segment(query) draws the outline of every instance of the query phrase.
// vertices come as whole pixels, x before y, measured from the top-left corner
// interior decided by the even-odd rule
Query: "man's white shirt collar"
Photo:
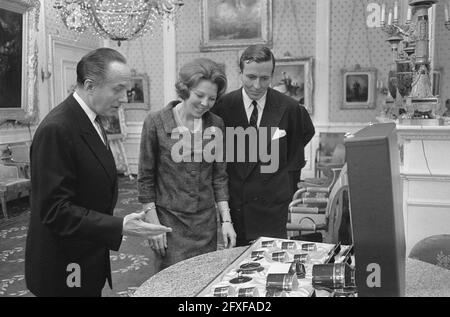
[[[252,104],[253,100],[247,94],[244,88],[242,88],[242,93],[245,110],[247,117],[248,122],[250,122],[250,118],[253,110]],[[266,93],[258,100],[254,100],[257,102],[258,116],[257,125],[259,128],[261,121],[263,112],[266,102],[267,94],[267,90]]]
[[[107,140],[104,140],[102,133],[102,131],[100,127],[95,120],[97,116],[97,115],[82,99],[77,93],[78,92],[73,92],[73,96],[78,103],[84,111],[88,117],[103,143],[106,144]]]
[[[89,118],[93,125],[96,126],[95,121],[97,115],[82,99],[77,93],[78,92],[74,92],[73,95],[73,96],[79,104]]]
[[[249,110],[253,110],[253,108],[251,108],[253,100],[249,97],[244,88],[242,88],[242,91],[243,101],[246,111]],[[265,107],[267,95],[267,90],[264,95],[258,100],[256,100],[258,107],[258,109],[261,113]]]

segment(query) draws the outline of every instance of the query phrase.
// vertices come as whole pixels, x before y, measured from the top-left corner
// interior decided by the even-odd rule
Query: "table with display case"
[[[181,297],[214,296],[214,290],[222,285],[224,278],[229,280],[236,277],[233,273],[246,261],[253,251],[260,250],[260,246],[254,244],[250,246],[219,250],[182,261],[154,275],[141,285],[133,295],[139,297]],[[450,271],[430,264],[415,260],[407,259],[406,264],[406,296],[450,296]],[[305,283],[311,276],[306,265],[305,279],[299,279],[299,287],[296,292],[284,292],[284,296],[312,296],[311,289],[305,288]],[[260,285],[257,292],[253,291],[252,295],[266,296],[265,288]],[[313,295],[320,296],[330,296],[330,292],[318,291]],[[233,287],[236,292],[233,296],[237,296],[240,288],[252,288],[251,283],[249,287]],[[313,260],[321,262],[318,252],[313,256]],[[320,243],[318,250],[322,247]],[[271,253],[266,253],[266,257]]]

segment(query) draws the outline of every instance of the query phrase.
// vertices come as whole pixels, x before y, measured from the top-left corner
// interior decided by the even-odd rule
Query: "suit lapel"
[[[92,127],[97,135],[87,132],[82,132],[82,137],[105,170],[111,180],[115,182],[117,172],[115,162],[111,152],[104,144],[100,139],[97,133],[93,127]]]
[[[249,124],[243,101],[242,93],[242,89],[238,89],[233,97],[233,99],[230,106],[230,125],[233,127],[242,127],[245,129],[249,127]]]
[[[273,90],[269,87],[266,100],[266,105],[264,109],[263,114],[260,125],[260,127],[272,128],[276,128],[278,127],[284,113],[286,109],[286,105],[279,102],[278,98],[274,95]],[[273,134],[273,132],[270,133]]]
[[[273,135],[275,131],[272,131],[272,128],[278,128],[279,124],[286,109],[286,105],[279,103],[271,88],[269,88],[267,93],[266,102],[263,112],[260,124],[260,128],[265,127],[267,130],[267,153],[270,153],[271,149],[271,142]],[[247,163],[248,167],[245,174],[244,179],[248,177],[256,166],[261,164],[259,162],[257,163]],[[259,143],[259,137],[258,140]],[[258,155],[259,158],[259,152]]]
[[[82,138],[86,143],[101,165],[112,182],[115,182],[117,173],[115,162],[111,152],[105,145],[98,134],[93,125],[86,114],[76,100],[71,96],[73,100],[71,109],[72,109],[74,115],[74,119],[78,124],[80,129],[80,133]]]

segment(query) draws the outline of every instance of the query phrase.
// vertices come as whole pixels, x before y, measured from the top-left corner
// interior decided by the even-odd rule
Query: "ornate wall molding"
[[[423,127],[405,127],[397,126],[398,135],[404,140],[450,140],[450,126]]]

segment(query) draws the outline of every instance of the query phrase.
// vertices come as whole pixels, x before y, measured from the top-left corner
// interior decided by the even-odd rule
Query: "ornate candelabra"
[[[381,24],[382,30],[389,35],[388,41],[392,50],[392,63],[389,70],[388,81],[389,92],[383,110],[393,118],[399,118],[403,124],[437,125],[436,114],[440,106],[439,97],[433,95],[430,76],[429,39],[429,19],[428,12],[432,5],[436,4],[439,0],[410,0],[407,17],[405,25],[400,25],[398,17],[398,1],[395,1],[394,14],[390,11],[387,25],[385,19],[385,7],[383,3],[382,10]],[[445,26],[450,30],[450,21],[448,16],[449,4],[445,3],[446,17]],[[413,25],[412,20],[413,13],[417,18],[417,22]]]
[[[399,57],[399,53],[398,51],[399,45],[403,38],[397,35],[392,35],[388,40],[391,46],[392,56],[392,61],[389,67],[388,79],[387,88],[388,88],[385,103],[383,110],[384,114],[390,117],[397,118],[400,113],[401,106],[397,97],[398,95],[397,62]]]

